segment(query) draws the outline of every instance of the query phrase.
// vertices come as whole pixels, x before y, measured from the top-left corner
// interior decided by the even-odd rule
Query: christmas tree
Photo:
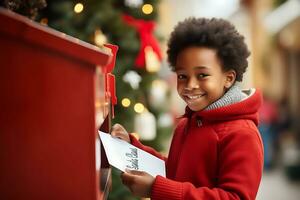
[[[172,127],[172,118],[169,114],[168,100],[169,88],[167,83],[159,76],[159,72],[162,58],[155,32],[155,27],[158,14],[158,5],[159,1],[155,0],[85,0],[80,2],[71,0],[53,0],[46,2],[43,0],[29,1],[7,0],[1,2],[1,5],[9,8],[39,22],[62,32],[98,46],[100,48],[104,48],[102,44],[109,43],[114,44],[119,46],[116,64],[114,71],[116,78],[116,86],[118,102],[115,108],[115,117],[112,123],[120,123],[130,132],[135,132],[137,136],[142,140],[144,144],[152,146],[159,151],[164,150],[162,143],[168,139],[170,135]],[[118,171],[113,168],[113,184],[109,199],[135,199],[130,193],[127,188],[122,185]]]
[[[47,4],[46,1],[47,0],[33,0],[29,1],[15,0],[0,0],[0,6],[7,8],[13,11],[28,17],[29,18],[33,20],[36,19],[39,10],[45,8]]]

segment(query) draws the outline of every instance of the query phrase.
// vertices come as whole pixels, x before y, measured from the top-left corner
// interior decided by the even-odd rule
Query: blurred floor
[[[282,169],[274,169],[274,170],[266,172],[264,172],[262,182],[256,200],[299,200],[300,198],[300,182],[292,182],[288,180],[284,173]]]

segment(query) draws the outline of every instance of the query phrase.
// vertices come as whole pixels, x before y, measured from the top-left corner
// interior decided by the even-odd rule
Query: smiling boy
[[[168,45],[168,59],[172,69],[177,75],[177,90],[180,96],[187,104],[186,111],[175,129],[168,158],[162,156],[152,148],[144,146],[130,134],[119,124],[114,125],[111,134],[133,144],[166,161],[166,178],[159,176],[153,177],[145,172],[131,171],[122,174],[123,183],[131,190],[134,195],[142,197],[149,197],[156,200],[230,200],[255,200],[262,174],[263,160],[263,150],[261,138],[257,128],[258,120],[258,112],[261,102],[261,95],[258,90],[252,89],[243,91],[236,85],[236,81],[241,81],[248,65],[247,59],[249,52],[242,36],[236,30],[233,25],[224,19],[189,18],[178,24],[172,33]]]

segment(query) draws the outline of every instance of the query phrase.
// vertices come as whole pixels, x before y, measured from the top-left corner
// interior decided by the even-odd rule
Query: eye
[[[206,77],[210,75],[207,74],[201,73],[196,76],[200,79],[201,79]]]
[[[186,75],[182,74],[178,74],[177,77],[178,80],[181,80],[186,79]]]

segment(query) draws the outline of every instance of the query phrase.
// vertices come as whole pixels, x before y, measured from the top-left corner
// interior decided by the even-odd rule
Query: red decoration
[[[148,21],[140,19],[136,19],[131,16],[127,15],[123,15],[123,19],[126,23],[127,24],[133,27],[138,31],[140,38],[140,50],[137,57],[135,61],[135,65],[139,68],[144,68],[145,66],[145,48],[148,46],[152,47],[153,51],[157,54],[159,60],[162,60],[162,56],[158,41],[157,40],[154,36],[153,34],[153,30],[156,24],[152,21]]]

